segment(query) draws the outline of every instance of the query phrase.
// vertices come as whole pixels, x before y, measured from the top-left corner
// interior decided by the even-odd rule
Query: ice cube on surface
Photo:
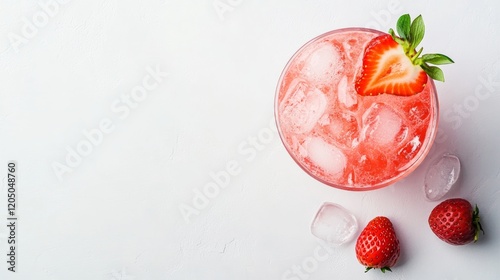
[[[339,246],[352,240],[358,229],[357,219],[346,209],[340,205],[333,203],[325,202],[318,211],[311,225],[311,231],[314,236],[326,242],[330,245]]]
[[[283,129],[289,129],[296,133],[306,133],[312,130],[325,111],[327,106],[327,99],[324,93],[315,87],[311,87],[304,81],[297,79],[292,82],[285,96],[280,105],[282,113],[281,116],[281,120],[284,124]]]
[[[305,149],[307,152],[308,157],[313,164],[329,174],[328,175],[338,179],[343,173],[347,164],[347,159],[342,150],[335,146],[327,142],[323,139],[318,137],[314,137],[306,140],[305,145]]]
[[[311,52],[305,59],[303,68],[302,69],[302,73],[308,80],[316,82],[321,82],[328,83],[336,77],[343,69],[343,65],[344,63],[341,57],[341,54],[338,48],[330,42],[325,42],[320,44],[314,49]]]
[[[382,103],[374,103],[366,110],[362,117],[363,133],[363,140],[372,141],[377,144],[385,146],[385,145],[401,143],[407,135],[408,128],[403,122],[402,118],[390,107]]]
[[[451,189],[458,179],[460,172],[460,161],[458,157],[454,155],[450,154],[444,154],[432,163],[428,168],[425,175],[424,184],[424,188],[427,199],[434,201],[438,200],[445,196]]]

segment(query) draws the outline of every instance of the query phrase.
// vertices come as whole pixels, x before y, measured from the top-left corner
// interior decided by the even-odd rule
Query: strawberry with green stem
[[[471,204],[467,200],[460,198],[454,198],[443,201],[434,208],[429,216],[428,221],[430,228],[438,238],[452,245],[464,245],[473,242],[477,242],[480,231],[484,232],[480,222],[479,209],[477,205],[473,208]]]
[[[432,66],[429,64],[440,65],[453,63],[453,60],[447,56],[442,54],[427,54],[421,55],[424,48],[417,49],[425,34],[425,26],[421,15],[411,21],[410,17],[407,13],[399,18],[397,24],[397,32],[399,36],[396,35],[393,29],[389,29],[389,34],[380,35],[371,40],[366,47],[363,59],[363,66],[360,77],[357,80],[355,86],[358,94],[368,96],[377,95],[385,93],[389,94],[405,96],[413,95],[419,93],[425,88],[428,77],[440,81],[444,81],[444,75],[442,70],[436,66]]]
[[[391,269],[398,261],[400,254],[400,245],[391,221],[387,217],[379,216],[371,220],[363,230],[358,237],[355,248],[356,256],[359,262],[366,267],[365,272],[378,267],[382,272],[391,271]]]

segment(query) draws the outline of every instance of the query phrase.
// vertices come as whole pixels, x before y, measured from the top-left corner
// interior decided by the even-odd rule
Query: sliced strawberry
[[[422,40],[425,32],[425,28],[422,17],[419,16],[412,21],[410,17],[407,13],[399,18],[397,24],[398,37],[392,29],[389,30],[389,34],[378,36],[368,43],[364,53],[361,75],[356,82],[355,87],[359,95],[367,96],[378,95],[384,93],[403,96],[413,95],[421,92],[424,88],[427,82],[428,77],[440,81],[444,81],[444,75],[441,69],[435,66],[428,65],[430,64],[439,65],[453,63],[453,59],[441,54],[427,54],[420,56],[423,50],[421,47],[417,52],[417,46]]]
[[[421,92],[425,87],[428,77],[424,70],[418,65],[413,65],[411,61],[406,55],[402,46],[395,41],[390,34],[376,37],[370,41],[365,51],[361,76],[356,82],[356,90],[361,95],[377,95],[385,93],[390,94],[407,96]]]

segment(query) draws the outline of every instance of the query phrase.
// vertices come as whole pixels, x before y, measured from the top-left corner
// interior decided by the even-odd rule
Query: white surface
[[[66,1],[0,1],[0,179],[0,255],[7,257],[6,162],[11,159],[18,161],[18,260],[16,273],[9,272],[5,261],[0,262],[0,279],[410,279],[494,279],[500,257],[500,149],[499,116],[500,92],[500,22],[498,1],[354,1],[258,1],[236,0]],[[371,192],[349,192],[329,188],[306,175],[287,154],[276,133],[273,118],[274,91],[280,74],[290,56],[309,39],[332,29],[351,26],[377,27],[387,31],[402,13],[423,14],[428,31],[422,44],[427,52],[441,52],[453,58],[457,64],[443,67],[448,82],[438,84],[441,117],[439,137],[428,159],[413,174],[394,186]],[[371,272],[366,274],[354,256],[354,241],[334,249],[324,249],[310,231],[310,223],[324,201],[339,203],[354,214],[362,227],[375,215],[386,215],[392,219],[403,247],[399,265],[390,273]],[[423,189],[423,173],[428,163],[445,152],[457,154],[462,162],[462,175],[449,197],[463,197],[480,206],[486,234],[479,243],[456,248],[437,239],[427,225],[427,216],[437,203],[426,201]],[[58,163],[67,167],[60,181],[52,167]],[[79,160],[72,153],[78,149],[87,154]],[[90,146],[83,131],[95,138]],[[180,209],[192,209],[186,218]],[[38,3],[52,3],[45,10]],[[151,89],[140,93],[142,84]],[[203,191],[212,197],[199,198]]]

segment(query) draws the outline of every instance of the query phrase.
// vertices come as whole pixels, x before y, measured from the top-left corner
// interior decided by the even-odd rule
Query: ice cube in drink
[[[300,167],[313,177],[330,186],[351,190],[367,190],[379,188],[389,185],[406,176],[420,164],[428,152],[437,133],[438,105],[434,82],[430,79],[422,92],[411,96],[400,96],[385,94],[374,96],[359,96],[354,87],[361,70],[363,54],[366,45],[373,38],[384,33],[375,30],[360,28],[347,28],[328,32],[313,39],[298,50],[285,67],[278,84],[275,103],[275,115],[279,133],[285,148]]]

